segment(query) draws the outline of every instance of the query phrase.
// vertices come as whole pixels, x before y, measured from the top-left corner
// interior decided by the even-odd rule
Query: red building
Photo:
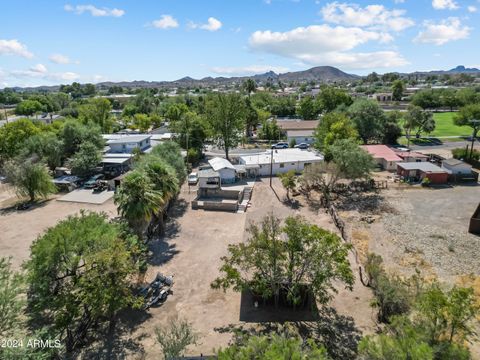
[[[406,163],[397,163],[397,174],[408,180],[413,181],[422,181],[425,177],[429,179],[432,184],[444,184],[448,182],[448,172],[437,166],[429,162],[410,162]]]

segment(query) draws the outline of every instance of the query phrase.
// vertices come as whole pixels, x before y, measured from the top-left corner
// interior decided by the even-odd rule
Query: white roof
[[[323,155],[319,154],[318,155],[308,150],[296,149],[281,149],[273,151],[273,163],[303,162],[319,162],[324,160]],[[244,155],[240,156],[241,160],[245,165],[266,164],[270,164],[271,160],[271,151],[267,151],[263,153],[251,155]]]
[[[107,144],[114,144],[133,143],[139,143],[147,139],[151,139],[151,135],[147,135],[143,134],[145,135],[126,135],[115,139],[111,139],[107,141]]]
[[[432,163],[428,162],[405,162],[403,163],[397,163],[397,165],[406,170],[418,170],[423,172],[440,173],[445,173],[445,170]]]
[[[208,161],[210,165],[213,169],[214,171],[218,171],[225,168],[231,169],[235,170],[235,167],[226,159],[218,157],[216,157]]]

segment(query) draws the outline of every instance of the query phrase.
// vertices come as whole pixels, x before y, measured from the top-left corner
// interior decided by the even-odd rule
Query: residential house
[[[319,121],[320,120],[310,120],[290,119],[286,120],[284,119],[280,119],[282,120],[277,120],[277,124],[280,128],[285,133],[290,130],[297,130],[295,131],[306,130],[313,131],[318,127]]]
[[[421,181],[425,178],[428,178],[432,184],[444,184],[448,182],[448,172],[438,166],[433,164],[429,162],[415,162],[401,163],[401,162],[397,164],[397,174],[410,181]]]
[[[385,170],[390,171],[397,171],[397,163],[401,162],[404,160],[398,156],[396,152],[387,146],[385,145],[365,145],[361,147],[372,155],[373,159],[379,166]]]
[[[287,133],[287,139],[288,143],[289,143],[294,140],[296,144],[304,143],[311,144],[315,141],[314,134],[314,130],[288,130]]]
[[[116,138],[108,140],[107,144],[110,148],[108,152],[111,153],[132,153],[134,149],[138,149],[143,152],[148,152],[151,147],[151,135],[142,134],[140,135],[120,135]]]
[[[294,170],[298,173],[302,172],[304,168],[314,163],[323,162],[323,156],[307,150],[295,149],[280,149],[278,150],[273,150],[258,154],[247,155],[243,155],[239,157],[240,164],[245,165],[246,172],[248,177],[259,176],[268,176],[272,173],[274,175],[285,173],[291,170]]]

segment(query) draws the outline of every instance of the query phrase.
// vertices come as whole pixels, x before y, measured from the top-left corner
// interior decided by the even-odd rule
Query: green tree
[[[476,137],[480,128],[480,124],[473,121],[474,120],[480,120],[480,103],[476,103],[478,104],[473,104],[467,105],[461,108],[454,118],[454,123],[458,126],[462,126],[466,125],[472,127],[473,131],[472,137]]]
[[[326,157],[328,157],[329,148],[335,141],[343,139],[355,139],[359,136],[352,121],[343,113],[332,112],[326,114],[322,117],[318,126],[315,132],[315,147],[325,153]]]
[[[243,82],[242,86],[246,93],[247,93],[248,97],[250,97],[250,95],[256,91],[256,83],[253,79],[249,78]]]
[[[387,112],[384,120],[382,132],[382,143],[387,144],[396,144],[398,139],[402,134],[402,129],[400,125],[403,119],[403,115],[398,111],[391,111]]]
[[[143,233],[146,227],[150,222],[153,216],[161,210],[165,202],[160,191],[155,189],[154,185],[150,178],[143,172],[138,170],[134,170],[126,175],[122,182],[121,186],[115,195],[114,201],[117,206],[118,213],[127,221],[133,231],[137,234],[139,238],[143,238]]]
[[[262,126],[258,133],[258,137],[261,139],[266,140],[279,140],[281,136],[281,130],[277,123],[278,122],[274,119],[270,120],[265,120],[262,122]]]
[[[240,140],[242,131],[245,125],[245,103],[239,94],[216,94],[208,102],[207,114],[210,125],[213,132],[213,136],[217,142],[225,151],[225,157],[229,160],[229,150],[234,147],[237,146]]]
[[[7,334],[11,334],[13,328],[17,327],[21,317],[25,303],[23,296],[25,290],[24,285],[24,279],[22,275],[12,269],[10,259],[1,257],[0,260],[0,336],[3,338],[7,338]]]
[[[94,143],[100,151],[105,146],[105,142],[101,135],[101,131],[100,127],[96,126],[85,125],[78,121],[73,119],[66,121],[58,137],[63,141],[64,147],[64,153],[65,157],[70,157],[78,151],[82,143],[87,142]]]
[[[379,106],[377,102],[364,99],[360,99],[353,103],[348,110],[348,114],[353,121],[355,125],[360,138],[366,144],[372,141],[374,142],[380,140],[382,136],[382,125],[384,122],[385,115],[383,110]]]
[[[297,112],[300,117],[305,120],[309,120],[316,119],[318,115],[319,111],[319,110],[312,96],[306,96],[301,99],[298,107]]]
[[[186,168],[184,160],[182,155],[180,146],[174,142],[164,142],[154,147],[151,153],[154,156],[156,156],[162,159],[174,168],[178,181],[179,185],[183,184],[186,178]]]
[[[15,114],[20,115],[31,116],[36,114],[39,112],[44,110],[44,106],[39,101],[35,100],[24,100],[17,105],[15,109]]]
[[[151,125],[151,121],[148,115],[142,114],[135,114],[133,118],[133,126],[141,132],[144,133],[148,131],[150,129]]]
[[[0,163],[4,161],[12,158],[20,154],[20,153],[24,147],[26,141],[32,136],[40,133],[40,129],[36,126],[28,119],[20,119],[16,121],[6,124],[0,128]]]
[[[185,350],[188,346],[197,344],[198,336],[192,328],[191,324],[184,320],[175,320],[171,319],[167,327],[156,327],[155,329],[156,339],[160,346],[165,360],[176,359],[184,355]]]
[[[435,121],[431,112],[425,111],[420,107],[414,105],[410,105],[407,112],[404,117],[404,127],[406,136],[409,144],[412,132],[415,132],[416,138],[420,137],[421,132],[425,132],[430,133],[435,129]]]
[[[30,303],[34,316],[47,322],[51,334],[59,336],[69,352],[81,345],[94,326],[104,319],[109,319],[112,326],[115,314],[126,307],[140,305],[131,290],[131,278],[137,272],[136,255],[138,248],[136,237],[126,234],[122,229],[121,225],[108,222],[106,214],[80,212],[80,215],[69,217],[48,230],[31,245],[31,258],[27,263],[29,291],[36,296],[30,297]]]
[[[411,102],[412,105],[418,106],[425,110],[430,109],[436,109],[441,106],[440,93],[434,90],[423,90],[418,92],[412,97]]]
[[[392,85],[392,99],[395,101],[401,101],[405,90],[405,86],[403,81],[401,80],[395,80]]]
[[[39,197],[45,198],[52,193],[56,192],[56,188],[52,181],[52,179],[45,165],[33,158],[21,158],[14,161],[11,161],[6,164],[5,169],[6,176],[9,182],[13,185],[16,190],[17,195],[21,197],[28,196],[30,202],[34,202]]]
[[[252,223],[248,230],[250,237],[246,243],[229,245],[228,249],[229,255],[222,258],[223,264],[220,269],[222,276],[218,278],[212,283],[212,287],[226,289],[232,286],[235,291],[250,290],[266,299],[273,298],[277,307],[281,295],[285,294],[288,301],[295,306],[302,302],[302,285],[307,284],[319,302],[325,304],[331,297],[331,292],[336,292],[334,283],[344,283],[346,287],[351,289],[354,279],[348,259],[349,246],[343,243],[340,238],[336,235],[309,223],[301,217],[290,217],[285,220],[285,226],[281,227],[281,221],[272,214],[265,217],[259,225]]]
[[[57,167],[61,165],[64,152],[64,145],[62,141],[58,139],[57,135],[51,132],[44,132],[37,135],[31,136],[26,142],[24,146],[24,152],[26,156],[32,156],[36,155],[46,162],[50,170],[53,170]]]
[[[110,133],[112,129],[113,125],[113,121],[111,117],[111,113],[112,107],[111,103],[108,99],[104,98],[91,98],[86,104],[80,105],[78,109],[79,113],[79,118],[83,123],[87,124],[90,122],[95,124],[100,127],[102,132],[106,133]]]
[[[80,146],[78,150],[71,159],[70,164],[73,174],[84,177],[87,176],[92,175],[95,169],[101,161],[102,158],[101,153],[98,148],[95,144],[89,141],[84,141]]]
[[[299,337],[288,336],[284,336],[276,334],[270,336],[251,336],[241,344],[234,344],[224,349],[220,349],[217,354],[218,360],[240,360],[263,359],[270,359],[283,360],[298,359],[325,360],[329,359],[327,352],[323,347],[316,345],[312,339],[305,342]]]
[[[289,202],[290,200],[290,192],[294,190],[295,190],[296,184],[296,174],[295,170],[291,170],[287,172],[279,175],[280,177],[281,182],[284,188],[286,189],[287,193],[287,198]]]
[[[153,223],[159,223],[160,232],[163,232],[164,228],[164,224],[163,220],[170,203],[176,196],[181,188],[174,168],[162,159],[155,156],[148,155],[139,162],[138,168],[144,171],[153,184],[155,190],[160,192],[162,199],[162,204],[159,213],[153,213],[152,218],[157,221]]]
[[[340,106],[343,105],[349,107],[353,102],[351,96],[345,91],[341,89],[336,88],[332,86],[323,86],[320,92],[316,99],[320,112],[328,113],[332,112]]]
[[[343,178],[352,180],[359,179],[368,179],[374,167],[373,157],[360,147],[354,140],[350,139],[337,140],[330,148],[330,151],[332,156],[332,160],[336,165],[340,173]]]

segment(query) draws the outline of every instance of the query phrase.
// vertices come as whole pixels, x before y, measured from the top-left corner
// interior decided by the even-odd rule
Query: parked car
[[[194,172],[193,172],[189,174],[188,179],[188,184],[191,185],[196,185],[198,182],[198,173]]]
[[[93,176],[84,184],[84,188],[87,189],[92,189],[96,187],[97,181],[101,180],[105,177],[104,176],[103,174],[97,174]]]
[[[270,147],[273,149],[285,149],[289,147],[288,143],[284,142],[281,142],[274,144]]]
[[[309,148],[309,144],[305,143],[302,143],[295,145],[294,148],[303,149],[307,149]]]

